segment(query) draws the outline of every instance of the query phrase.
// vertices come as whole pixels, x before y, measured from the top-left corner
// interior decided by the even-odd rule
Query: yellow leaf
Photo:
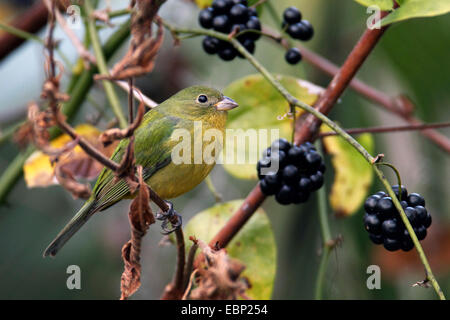
[[[286,113],[290,111],[288,102],[283,97],[262,75],[258,74],[245,77],[233,82],[224,90],[224,94],[234,99],[239,104],[238,108],[229,113],[224,151],[223,155],[225,171],[240,179],[257,179],[256,163],[264,149],[268,147],[274,139],[281,138],[291,140],[293,119],[286,117]],[[314,104],[319,94],[323,89],[306,81],[289,76],[277,75],[277,79],[293,96],[310,105]],[[234,154],[235,162],[230,163],[226,156],[227,152]],[[279,137],[273,137],[271,129],[278,130]],[[238,162],[237,156],[245,157],[244,161]],[[300,116],[302,111],[297,108],[296,117]],[[234,140],[234,147],[229,146],[230,140]],[[267,132],[267,137],[262,136],[262,132]],[[241,143],[238,142],[240,137],[246,140],[241,139]]]
[[[364,158],[347,142],[342,138],[338,136],[328,136],[323,139],[325,147],[328,153],[332,155],[332,162],[335,174],[333,186],[329,197],[331,206],[337,216],[347,216],[351,215],[357,211],[363,203],[373,180],[373,170]],[[356,140],[371,154],[374,149],[374,141],[371,134],[367,133],[358,136]],[[327,126],[323,125],[321,131],[332,131]]]
[[[35,151],[26,161],[23,167],[24,173],[24,178],[29,188],[38,187],[43,187],[58,184],[54,174],[56,165],[64,166],[68,170],[76,177],[81,177],[89,179],[95,178],[99,173],[103,166],[92,159],[77,145],[74,149],[60,156],[57,163],[53,166],[49,156],[40,151]],[[98,137],[101,132],[93,126],[86,124],[82,124],[75,128],[76,132],[102,151],[102,152],[108,156],[110,155],[115,145],[111,146],[107,148],[103,148],[98,141]],[[50,142],[50,146],[54,148],[61,148],[73,139],[65,134],[55,139]]]

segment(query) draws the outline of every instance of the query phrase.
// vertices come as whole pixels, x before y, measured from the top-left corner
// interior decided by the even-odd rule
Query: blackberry
[[[292,24],[300,22],[302,17],[301,12],[295,7],[290,7],[286,9],[283,14],[283,20],[288,24]]]
[[[215,38],[208,36],[206,37],[205,37],[202,43],[203,48],[206,53],[211,54],[216,54],[219,50],[220,41],[216,38]]]
[[[303,203],[307,201],[311,193],[317,190],[323,186],[324,180],[325,165],[322,158],[311,143],[305,143],[300,146],[293,145],[285,139],[278,139],[272,143],[272,145],[264,151],[262,156],[257,165],[257,171],[260,182],[260,189],[266,196],[275,195],[275,199],[282,205]],[[273,167],[276,171],[265,173],[262,169],[269,170]]]
[[[289,36],[295,39],[303,41],[307,41],[311,39],[314,34],[314,30],[311,24],[308,20],[302,20],[302,14],[297,8],[293,7],[289,7],[284,11],[283,15],[283,19],[281,27]],[[300,61],[302,57],[300,51],[294,48],[290,48],[286,53],[285,58],[288,63],[292,64],[296,64]]]
[[[291,48],[286,52],[285,56],[285,60],[290,64],[294,65],[301,61],[302,56],[299,49],[294,47],[295,48]]]
[[[306,41],[310,40],[313,36],[314,35],[314,31],[312,26],[310,22],[306,20],[302,20],[300,23],[300,31],[297,35],[296,39],[303,40],[301,41]]]
[[[233,6],[233,2],[230,0],[214,0],[212,4],[212,8],[215,9],[213,10],[219,14],[225,14],[229,13],[230,8]]]
[[[228,34],[234,31],[239,33],[246,30],[251,30],[262,31],[261,24],[258,17],[258,13],[255,8],[248,8],[248,0],[214,0],[212,6],[200,11],[198,18],[199,23],[203,28],[210,29],[214,29],[215,31]],[[217,54],[223,61],[232,61],[236,56],[243,58],[245,57],[227,42],[223,41],[208,36],[203,39],[202,46],[205,52],[209,54]],[[249,53],[253,54],[256,48],[255,41],[259,39],[261,35],[256,32],[247,32],[238,36],[237,39]]]
[[[390,251],[395,251],[400,249],[404,251],[409,251],[413,249],[414,245],[399,213],[395,207],[391,198],[385,192],[381,191],[368,197],[363,205],[366,212],[363,219],[364,226],[372,242],[377,245],[383,244],[386,249]],[[420,194],[414,193],[408,194],[406,187],[397,185],[392,188],[400,202],[407,217],[412,226],[419,241],[424,240],[427,234],[427,230],[430,226],[432,221],[431,216],[425,207],[425,200]]]
[[[212,28],[213,25],[212,24],[214,17],[214,12],[213,8],[209,7],[201,11],[199,15],[199,22],[202,27],[208,29]]]

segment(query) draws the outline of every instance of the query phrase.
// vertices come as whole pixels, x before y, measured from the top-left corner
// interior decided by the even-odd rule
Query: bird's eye
[[[199,95],[197,99],[198,101],[198,102],[202,103],[206,103],[208,100],[207,96],[205,95],[200,95],[200,97]]]

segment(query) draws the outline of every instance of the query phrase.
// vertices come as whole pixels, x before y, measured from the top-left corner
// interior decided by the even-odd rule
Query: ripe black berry
[[[386,237],[390,237],[393,238],[398,234],[400,230],[398,221],[394,218],[392,219],[388,219],[383,221],[382,224],[382,232]]]
[[[376,215],[372,214],[366,214],[364,217],[364,223],[366,230],[372,234],[377,235],[381,233],[381,224],[380,220]]]
[[[288,157],[290,162],[293,163],[298,166],[302,166],[306,164],[306,153],[305,149],[299,147],[294,145],[293,147],[289,149],[288,153]]]
[[[282,175],[283,180],[286,184],[291,185],[298,183],[300,176],[300,174],[298,168],[294,165],[291,164],[284,167]]]
[[[382,244],[384,241],[384,239],[382,235],[380,234],[374,234],[370,233],[369,236],[373,243],[378,244]]]
[[[214,16],[214,10],[210,7],[200,11],[199,18],[199,22],[202,27],[208,29],[212,28],[212,24]]]
[[[290,151],[291,145],[286,139],[279,139],[275,141],[274,141],[271,146],[271,150],[280,150],[286,152]]]
[[[262,30],[260,20],[255,16],[251,16],[247,22],[247,24],[246,22],[247,29],[252,30],[260,31]],[[259,33],[255,32],[249,32],[249,37],[254,40],[258,40],[259,39],[261,35]]]
[[[218,54],[220,58],[226,61],[230,61],[234,59],[237,55],[238,52],[237,51],[234,47],[229,46],[225,46],[223,49],[219,50]]]
[[[253,16],[257,17],[258,15],[258,14],[257,10],[253,7],[249,8],[248,9],[248,13],[249,17]]]
[[[218,52],[220,43],[218,39],[208,36],[206,37],[205,37],[202,43],[202,44],[204,51],[208,53],[209,54],[215,54]]]
[[[279,203],[284,205],[292,203],[303,203],[308,200],[310,193],[322,187],[324,180],[323,172],[325,171],[325,165],[322,158],[311,143],[305,143],[300,146],[291,145],[286,139],[280,139],[273,142],[271,146],[263,152],[263,156],[257,165],[257,171],[260,182],[260,189],[266,195],[271,195],[276,194],[275,198]],[[263,168],[278,168],[278,170],[270,175],[263,175]],[[265,169],[265,171],[273,169]]]
[[[295,197],[295,190],[291,187],[287,185],[282,185],[282,186],[278,193],[277,193],[275,197],[278,203],[285,205],[292,203],[292,202]]]
[[[415,232],[418,239],[419,241],[424,240],[427,234],[427,228],[424,226],[422,225],[414,229],[414,233]]]
[[[211,7],[201,10],[198,17],[200,25],[204,28],[209,29],[213,28],[215,31],[228,34],[232,32],[236,32],[240,33],[248,29],[257,31],[246,32],[238,36],[237,39],[249,53],[254,53],[255,49],[255,41],[260,38],[261,24],[258,18],[258,12],[253,8],[248,8],[248,0],[214,0]],[[228,42],[220,40],[212,41],[210,37],[205,37],[202,45],[205,52],[209,54],[213,54],[217,53],[222,60],[231,61],[237,56],[244,59],[244,56],[232,47]]]
[[[214,17],[212,24],[213,27],[215,31],[227,33],[231,31],[231,25],[228,16],[224,15],[221,15]]]
[[[233,5],[237,4],[241,4],[245,6],[248,6],[248,1],[246,0],[232,0],[230,1],[234,4]]]
[[[402,185],[401,188],[401,198],[402,200],[406,200],[407,196],[408,193],[406,188]],[[399,187],[398,185],[394,185],[393,187],[392,185],[392,189],[397,196],[398,199],[399,197],[398,195],[399,191]]]
[[[302,57],[300,51],[296,48],[291,48],[286,52],[285,56],[285,60],[290,64],[296,65],[301,59]]]
[[[391,198],[384,192],[380,191],[366,199],[364,206],[366,213],[364,216],[364,228],[369,232],[369,237],[373,243],[378,244],[383,243],[385,248],[390,251],[394,251],[400,249],[404,251],[408,251],[412,249],[414,245],[412,240],[399,213],[395,207]],[[412,193],[408,195],[407,189],[403,186],[393,186],[392,188],[398,198],[405,199],[400,202],[407,218],[412,226],[416,235],[419,240],[423,240],[427,234],[427,229],[431,224],[431,216],[424,206],[425,202],[422,196],[416,193]]]
[[[301,13],[297,8],[293,7],[289,7],[284,11],[283,16],[284,21],[288,24],[292,24],[300,22],[302,17]]]
[[[321,171],[317,171],[316,173],[310,176],[310,178],[312,185],[312,190],[315,191],[319,189],[323,186],[324,180],[323,175]]]
[[[255,44],[254,40],[250,39],[245,39],[243,43],[242,44],[249,53],[253,54],[255,50]]]
[[[409,205],[414,207],[417,206],[425,206],[425,202],[424,198],[420,195],[416,193],[412,193],[408,195],[407,200],[407,201]]]
[[[368,197],[365,202],[364,204],[364,208],[367,213],[375,213],[378,201],[379,199],[380,201],[381,197],[377,195],[373,195],[369,197]]]
[[[297,39],[304,41],[308,41],[309,40],[313,37],[314,31],[312,26],[309,21],[305,20],[303,20],[300,22],[301,26],[300,31],[298,35]]]
[[[247,21],[248,17],[248,9],[245,5],[239,4],[235,4],[230,10],[230,15],[229,15],[232,21],[239,23],[242,23]]]
[[[233,4],[234,3],[230,0],[214,0],[212,4],[212,8],[218,13],[216,14],[224,14],[228,13]]]
[[[406,207],[406,209],[404,209],[404,211],[408,219],[413,226],[418,226],[420,225],[420,221],[417,215],[417,211],[412,207]]]
[[[399,240],[395,239],[388,238],[384,238],[384,246],[387,250],[391,251],[395,251],[399,249],[400,249],[400,244]]]
[[[312,190],[312,183],[310,178],[306,177],[301,177],[298,184],[299,186],[299,190],[303,191],[304,192],[311,192]]]
[[[377,210],[378,215],[384,218],[387,218],[391,216],[395,211],[396,210],[391,198],[389,197],[385,197],[383,198],[382,198],[378,201],[376,210]]]

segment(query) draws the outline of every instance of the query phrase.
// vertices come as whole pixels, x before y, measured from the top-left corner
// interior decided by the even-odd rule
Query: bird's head
[[[227,111],[237,107],[239,105],[230,98],[225,96],[219,91],[215,89],[203,86],[193,86],[182,90],[177,93],[161,105],[166,111],[175,116],[193,120],[212,120],[218,117],[226,117]]]

